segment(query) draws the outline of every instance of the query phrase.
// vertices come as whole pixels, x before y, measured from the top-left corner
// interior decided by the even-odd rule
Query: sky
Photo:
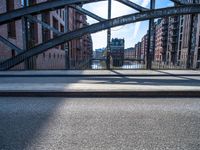
[[[111,37],[114,38],[124,38],[125,40],[125,48],[134,47],[134,46],[137,42],[141,41],[141,38],[147,33],[148,27],[148,21],[142,21],[144,22],[139,22],[117,27],[111,29]],[[106,19],[107,17],[107,1],[101,1],[103,2],[99,2],[87,4],[82,7],[92,12],[101,17]],[[112,0],[112,9],[111,14],[112,12],[112,18],[113,18],[134,13],[138,12],[137,11],[114,0]],[[93,50],[100,48],[106,47],[107,43],[107,32],[108,31],[105,30],[92,34],[93,46]],[[169,6],[173,6],[173,3],[168,0],[157,0],[156,3],[156,8],[161,8]],[[140,5],[144,7],[149,8],[150,2],[150,0],[129,0]],[[87,20],[89,24],[93,24],[99,22],[87,16]]]

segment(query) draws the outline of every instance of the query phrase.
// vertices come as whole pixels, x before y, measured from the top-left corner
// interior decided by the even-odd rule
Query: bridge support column
[[[27,50],[29,47],[29,43],[28,45],[29,40],[27,39],[29,39],[28,32],[28,20],[24,15],[22,18],[22,28],[23,34],[22,32],[23,36],[22,34],[23,40],[23,50]],[[29,64],[29,60],[31,59],[26,59],[24,62],[24,69],[28,69],[26,70],[30,69]],[[28,1],[25,0],[24,3],[24,7],[27,7],[28,5]]]
[[[106,66],[109,71],[110,69],[110,57],[111,49],[110,45],[111,37],[111,29],[110,27],[107,31],[107,57]],[[111,0],[108,0],[108,19],[111,19]]]
[[[149,21],[149,25],[148,38],[148,43],[146,55],[146,69],[150,69],[148,70],[152,69],[152,63],[154,52],[153,46],[153,42],[154,26],[154,19],[150,19]],[[151,0],[150,5],[150,9],[155,9],[155,0]]]
[[[193,61],[194,57],[193,59],[194,52],[194,50],[193,47],[194,49],[192,42],[193,32],[194,22],[195,14],[191,14],[190,29],[188,45],[187,61],[186,67],[187,69],[191,69],[193,66]],[[193,0],[194,5],[195,4],[195,0]]]
[[[70,69],[70,65],[69,52],[69,42],[67,42],[64,44],[65,54],[65,69]],[[67,6],[65,6],[65,10],[63,11],[65,11],[64,15],[65,25],[64,31],[65,33],[68,32],[69,28],[69,7]]]

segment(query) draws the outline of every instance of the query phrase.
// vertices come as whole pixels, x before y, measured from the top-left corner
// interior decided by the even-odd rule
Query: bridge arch
[[[31,57],[39,54],[42,53],[51,48],[76,38],[80,37],[85,34],[89,33],[93,33],[114,27],[123,25],[140,21],[148,20],[154,18],[159,18],[163,17],[176,15],[191,14],[200,13],[200,4],[191,4],[187,5],[184,5],[175,7],[171,7],[159,9],[143,11],[141,12],[123,16],[103,21],[89,26],[78,29],[77,30],[65,33],[64,34],[57,37],[39,45],[30,49],[31,50],[25,51],[16,56],[5,61],[0,64],[0,70],[6,70],[11,68],[27,59]]]

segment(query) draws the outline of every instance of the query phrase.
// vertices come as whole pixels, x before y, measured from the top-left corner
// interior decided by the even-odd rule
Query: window
[[[62,17],[62,10],[60,8],[60,17]]]
[[[60,25],[60,28],[61,32],[64,32],[64,27],[61,23]],[[61,47],[62,50],[64,50],[64,44],[62,44]]]
[[[12,56],[13,58],[16,54],[15,55],[15,50],[12,49],[11,53],[12,51]]]
[[[46,29],[47,28],[42,27],[42,38],[43,42],[48,41],[50,38],[50,30]],[[42,14],[42,21],[48,24],[50,24],[50,16],[49,12],[46,12]]]
[[[183,19],[181,19],[181,25],[183,25]]]
[[[181,34],[183,31],[183,27],[181,27],[181,32],[180,30]]]
[[[63,21],[65,17],[65,11],[63,9]]]
[[[38,40],[38,28],[37,23],[30,23],[29,32],[30,37],[30,41],[28,42],[30,42],[30,46],[32,47],[36,45],[34,44],[37,44]]]
[[[16,34],[15,21],[13,21],[7,24],[8,36],[10,38],[16,38]]]
[[[21,7],[22,5],[23,7],[25,3],[23,2],[26,0],[20,0]]]
[[[180,40],[182,40],[182,34],[180,34]]]
[[[199,42],[198,47],[200,47],[200,35],[199,38]]]
[[[16,28],[15,21],[12,21],[8,23],[7,26],[8,33],[8,37],[12,38],[16,38]],[[7,0],[6,3],[6,7],[8,12],[14,10],[14,0]]]
[[[200,60],[200,49],[198,49],[198,52],[197,59]]]
[[[53,19],[53,27],[58,30],[58,21],[54,16]],[[57,37],[57,36],[54,32],[53,35],[54,38]]]
[[[7,0],[6,3],[6,7],[8,12],[14,10],[14,0]]]
[[[59,25],[58,21],[54,16],[53,19],[53,27],[58,30],[59,30]],[[53,34],[53,38],[56,38],[57,36],[54,32]],[[56,46],[57,50],[59,47],[60,46]]]
[[[182,48],[182,42],[179,42],[179,50],[183,49]]]
[[[33,5],[35,5],[37,3],[36,0],[28,0],[30,1],[26,1],[28,2],[30,6]]]
[[[181,56],[181,52],[179,52],[178,54],[178,58],[180,61]]]

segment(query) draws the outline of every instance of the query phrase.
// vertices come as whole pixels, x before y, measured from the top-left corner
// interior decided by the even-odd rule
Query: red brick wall
[[[21,20],[18,20],[15,22],[16,26],[16,38],[12,39],[13,38],[8,38],[8,35],[7,24],[3,25],[0,26],[0,35],[7,39],[14,44],[20,48],[23,49],[22,31],[22,27],[21,29],[22,24]],[[2,43],[0,41],[0,61],[2,61],[12,57],[12,53],[10,48]],[[6,0],[1,0],[0,11],[0,13],[5,13],[7,11],[6,8]],[[21,7],[20,0],[15,0],[14,3],[14,8],[17,9]],[[24,69],[24,65],[23,63],[19,65],[18,65],[11,69]]]
[[[65,69],[65,52],[62,45],[56,47],[46,51],[38,56],[34,57],[35,63],[34,67],[31,69]],[[79,39],[75,39],[69,42],[69,49],[70,59],[76,62],[71,66],[77,66],[81,61],[90,59],[91,58],[92,48],[92,43],[91,38],[87,38],[91,35],[84,35],[83,37]],[[20,48],[23,49],[22,23],[22,22],[23,21],[20,20],[16,21],[16,37],[17,38],[13,39],[8,38],[7,29],[7,25],[4,25],[0,26],[0,35],[1,35],[7,39]],[[70,8],[69,9],[69,30],[71,31],[82,27],[87,24],[86,17],[86,16],[81,14],[74,10]],[[52,26],[53,24],[53,18],[55,18],[58,22],[58,30],[61,31],[61,27],[65,25],[63,13],[64,9],[56,11],[54,11],[50,12],[49,24]],[[1,43],[0,44],[0,61],[3,60],[10,58],[12,55],[11,51],[8,47]],[[36,40],[32,46],[35,46],[39,44],[43,43],[42,34],[42,27],[39,23],[34,26],[35,30],[34,33],[36,33]],[[2,0],[0,7],[0,13],[2,13],[6,12],[6,0]],[[20,3],[22,1],[20,0],[14,0],[15,5],[15,9],[22,7]],[[22,63],[19,68],[15,67],[14,69],[20,69],[18,68],[24,69],[24,64]],[[34,17],[36,17],[40,20],[42,20],[42,15],[38,15]],[[46,0],[37,0],[37,3],[48,1]],[[53,38],[53,33],[54,32],[50,31],[50,38]]]

